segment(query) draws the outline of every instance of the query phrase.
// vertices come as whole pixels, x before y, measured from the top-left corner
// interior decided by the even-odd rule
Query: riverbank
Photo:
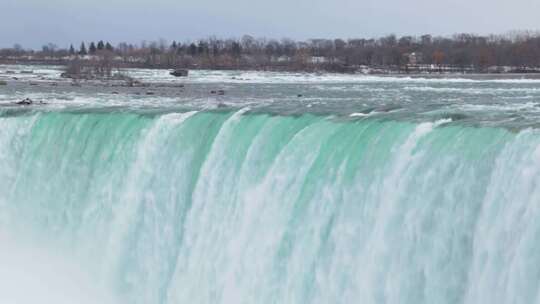
[[[357,74],[383,76],[385,75],[403,77],[418,77],[441,78],[465,77],[473,79],[486,77],[501,78],[507,78],[524,77],[528,79],[540,79],[540,68],[524,67],[500,67],[496,66],[490,67],[481,72],[477,70],[467,69],[462,69],[456,66],[446,66],[442,68],[435,66],[431,66],[423,68],[402,66],[403,67],[389,66],[349,66],[341,64],[312,64],[301,67],[283,64],[279,65],[265,65],[241,66],[243,65],[225,67],[221,66],[201,66],[195,65],[175,66],[148,65],[138,62],[124,62],[120,61],[113,62],[110,68],[115,70],[124,69],[172,70],[179,68],[191,70],[237,71],[269,72],[310,73],[317,74],[324,73],[347,74]],[[0,58],[0,65],[43,66],[61,66],[66,68],[74,62],[70,59],[28,59],[24,58],[12,59]]]

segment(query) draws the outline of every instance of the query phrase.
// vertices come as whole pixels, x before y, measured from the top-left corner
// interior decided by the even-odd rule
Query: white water
[[[475,83],[524,84],[540,84],[540,79],[528,79],[524,77],[520,79],[472,79],[455,77],[443,78],[382,76],[359,74],[346,74],[324,73],[320,74],[308,73],[275,72],[241,71],[191,70],[188,78],[178,78],[170,75],[170,70],[134,69],[125,69],[123,72],[144,82],[149,83],[236,83],[259,84],[320,83],[332,83],[336,84],[345,83],[408,83],[412,84],[419,83],[433,84],[442,83],[456,83],[460,84]],[[38,82],[49,81],[70,81],[59,77],[63,70],[62,66],[38,66],[16,65],[0,65],[0,80],[10,80],[13,76],[23,80]],[[21,73],[24,71],[32,71],[32,74]]]

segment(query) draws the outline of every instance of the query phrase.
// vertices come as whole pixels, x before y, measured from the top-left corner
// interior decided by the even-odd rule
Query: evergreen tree
[[[191,56],[195,56],[197,53],[197,46],[193,43],[191,43],[189,47],[189,53]]]
[[[173,43],[172,43],[170,48],[173,50],[176,50],[178,46],[176,42],[177,41],[173,41]]]
[[[234,57],[238,58],[240,57],[242,52],[241,45],[237,42],[233,42],[232,47],[232,53]]]
[[[71,55],[75,55],[75,50],[72,44],[71,43],[69,50],[69,54]]]
[[[179,55],[183,55],[185,51],[185,47],[180,43],[177,44],[176,54]]]
[[[105,49],[112,52],[114,49],[112,45],[108,42],[107,42],[105,46]]]
[[[84,42],[82,42],[80,48],[79,55],[85,56],[86,54],[87,56],[87,50]]]
[[[105,49],[105,45],[103,41],[101,40],[100,40],[97,45],[97,49],[99,50],[103,50]]]
[[[92,56],[93,55],[96,53],[97,49],[94,42],[91,42],[89,48],[89,52]]]
[[[197,49],[198,54],[201,55],[205,52],[204,51],[205,47],[203,42],[201,42],[203,41],[199,42]]]

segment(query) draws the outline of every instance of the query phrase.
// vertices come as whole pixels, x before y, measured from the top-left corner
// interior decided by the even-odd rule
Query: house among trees
[[[423,53],[419,52],[413,52],[411,53],[406,53],[405,56],[407,58],[408,62],[408,64],[413,65],[423,64]]]
[[[286,63],[292,61],[292,58],[288,56],[284,55],[280,55],[282,56],[275,56],[271,57],[271,62],[284,63]]]
[[[315,64],[320,64],[328,62],[328,59],[326,57],[322,56],[312,56],[310,59],[310,63]]]

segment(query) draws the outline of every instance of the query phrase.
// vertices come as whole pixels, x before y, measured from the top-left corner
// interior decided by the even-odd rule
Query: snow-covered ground
[[[358,74],[308,73],[278,72],[250,71],[228,71],[206,70],[191,70],[188,77],[172,77],[169,70],[157,69],[125,69],[121,72],[145,83],[245,83],[274,83],[278,84],[299,83],[360,83],[383,82],[436,83],[469,83],[474,82],[497,83],[540,83],[540,79],[532,79],[525,75],[521,76],[509,75],[505,78],[485,76],[475,77],[473,80],[470,76],[450,75],[443,77],[432,77],[428,75],[415,77],[399,76],[382,76]],[[0,80],[23,80],[37,82],[69,82],[70,80],[60,78],[63,68],[58,66],[0,65]]]

